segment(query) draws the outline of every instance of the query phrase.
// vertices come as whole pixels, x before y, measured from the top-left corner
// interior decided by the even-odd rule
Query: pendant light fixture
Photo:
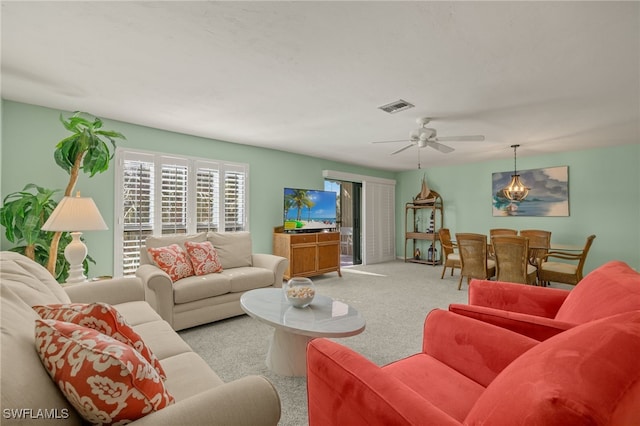
[[[512,176],[509,184],[503,189],[503,193],[505,197],[512,201],[520,201],[524,200],[527,196],[530,188],[526,187],[520,180],[520,176],[517,172],[516,153],[517,148],[521,145],[510,145],[514,150],[514,172]]]

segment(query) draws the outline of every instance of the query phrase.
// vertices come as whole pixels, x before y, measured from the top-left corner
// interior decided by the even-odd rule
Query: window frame
[[[125,161],[138,161],[152,164],[152,171],[153,189],[148,191],[154,193],[148,198],[151,205],[149,214],[152,218],[150,235],[167,235],[168,226],[163,227],[162,192],[163,178],[166,184],[166,177],[162,172],[163,168],[174,166],[186,167],[186,203],[184,207],[186,222],[184,227],[175,227],[172,229],[189,234],[204,232],[202,228],[198,229],[198,171],[204,169],[217,170],[218,178],[217,198],[218,214],[217,232],[249,231],[249,191],[250,181],[249,164],[171,154],[118,147],[115,154],[115,190],[114,196],[114,276],[132,275],[131,266],[125,272],[125,210],[125,198],[123,197],[125,181]],[[240,174],[243,178],[239,193],[242,200],[238,208],[237,198],[235,202],[237,209],[234,218],[232,230],[227,231],[225,204],[225,189],[226,177],[228,173]],[[207,227],[216,222],[212,220],[203,227]],[[139,232],[143,232],[142,226]]]

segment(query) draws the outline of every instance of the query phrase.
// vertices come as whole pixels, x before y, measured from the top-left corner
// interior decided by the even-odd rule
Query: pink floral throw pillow
[[[172,244],[168,246],[156,248],[148,248],[147,250],[151,258],[157,266],[169,275],[173,282],[177,281],[182,278],[188,277],[194,275],[193,268],[185,252],[179,244]]]
[[[96,330],[132,347],[140,353],[158,372],[162,378],[166,380],[166,374],[158,359],[143,341],[141,337],[126,321],[114,307],[105,303],[72,303],[68,304],[37,305],[32,307],[42,319],[47,319],[68,322]]]
[[[161,378],[155,368],[145,360],[139,352],[127,345],[97,331],[68,322],[37,319],[35,323],[35,342],[37,352],[46,370],[68,400],[84,418],[93,424],[125,424],[172,404],[175,400],[167,391]]]
[[[217,252],[210,241],[202,242],[196,242],[186,241],[184,244],[188,255],[194,269],[196,275],[205,275],[211,273],[221,272],[223,269],[219,260]]]

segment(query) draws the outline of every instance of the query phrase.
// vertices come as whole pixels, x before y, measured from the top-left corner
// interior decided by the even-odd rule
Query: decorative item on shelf
[[[527,196],[530,188],[526,187],[520,180],[520,176],[517,172],[516,154],[516,150],[520,145],[516,144],[511,146],[514,150],[514,173],[510,182],[503,190],[504,196],[508,199],[512,201],[520,201],[524,200]]]
[[[419,248],[416,248],[414,254],[414,259],[416,260],[420,260],[421,256],[421,252]]]
[[[289,303],[296,308],[303,308],[310,305],[315,295],[315,286],[310,278],[303,277],[292,277],[283,287],[285,296]]]
[[[87,247],[81,240],[82,231],[107,230],[108,228],[101,215],[93,199],[89,197],[80,197],[79,190],[76,197],[64,197],[51,214],[48,219],[42,227],[42,230],[49,231],[71,231],[72,240],[66,247],[64,252],[66,260],[70,263],[69,277],[66,282],[71,283],[87,281],[84,272],[83,263],[87,253]]]
[[[431,196],[431,191],[428,186],[426,180],[426,175],[423,175],[421,186],[421,191],[414,198],[413,203],[417,205],[427,204],[431,204],[435,202],[435,196]]]
[[[431,211],[427,233],[434,233],[435,224],[434,222],[435,212],[433,211]]]
[[[427,261],[430,262],[434,262],[437,258],[437,249],[431,244],[428,250],[427,255]]]

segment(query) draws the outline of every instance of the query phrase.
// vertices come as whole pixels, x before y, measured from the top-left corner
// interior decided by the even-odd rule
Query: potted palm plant
[[[5,236],[11,242],[19,245],[11,250],[19,252],[45,266],[58,281],[64,281],[68,272],[68,264],[61,254],[71,238],[68,232],[44,232],[41,228],[57,205],[52,196],[61,190],[51,190],[32,184],[27,184],[22,191],[15,192],[6,196],[0,209],[0,225],[5,226]],[[85,118],[82,112],[76,112],[66,120],[60,114],[60,120],[65,128],[73,134],[57,143],[54,155],[55,162],[68,173],[70,177],[63,196],[71,196],[77,182],[80,171],[87,173],[91,177],[108,169],[116,147],[115,139],[126,139],[121,133],[102,129],[103,122],[97,117]],[[88,266],[85,259],[85,271]],[[88,255],[87,259],[92,261]]]
[[[113,156],[116,146],[115,139],[126,139],[121,133],[102,129],[103,121],[95,116],[93,119],[83,118],[84,113],[76,111],[67,121],[60,114],[60,120],[65,128],[73,134],[58,142],[54,154],[55,162],[71,176],[64,192],[64,196],[72,196],[80,171],[89,174],[91,178],[96,174],[106,171]],[[52,237],[47,268],[54,277],[58,254],[59,244],[62,233],[57,231]]]

